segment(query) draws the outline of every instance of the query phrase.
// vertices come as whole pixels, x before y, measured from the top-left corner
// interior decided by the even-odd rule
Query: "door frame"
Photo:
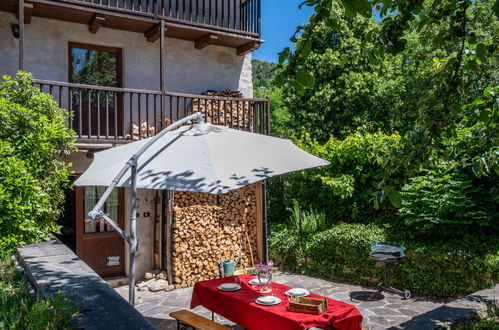
[[[80,186],[75,186],[76,202],[76,254],[82,259],[83,248],[86,239],[105,239],[118,237],[123,239],[119,233],[115,231],[107,232],[85,233],[84,212],[84,187]],[[124,188],[117,188],[119,208],[118,207],[119,219],[112,219],[123,231],[125,228],[125,193]],[[119,271],[120,275],[125,275],[125,268],[126,246],[125,242],[123,240],[123,260],[121,261],[119,266],[109,267],[109,270],[114,271]],[[105,273],[103,276],[107,276]]]

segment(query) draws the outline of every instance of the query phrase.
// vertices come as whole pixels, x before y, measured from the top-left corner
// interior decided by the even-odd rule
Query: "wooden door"
[[[77,255],[86,263],[98,274],[103,277],[117,276],[124,275],[125,257],[125,244],[124,240],[112,227],[102,220],[93,221],[88,218],[87,214],[93,207],[104,191],[106,187],[76,187],[76,198],[77,202],[76,206],[77,251]],[[104,206],[103,211],[123,229],[124,227],[124,192],[122,188],[114,191]]]

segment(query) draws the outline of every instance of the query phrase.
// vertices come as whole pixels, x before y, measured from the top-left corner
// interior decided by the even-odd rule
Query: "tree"
[[[301,79],[299,74],[305,72],[314,78],[313,87],[306,89],[301,93],[296,92],[294,77],[285,77],[284,102],[292,117],[291,123],[295,132],[299,134],[303,131],[310,133],[312,137],[324,142],[331,136],[343,138],[358,127],[374,121],[387,130],[403,129],[403,122],[412,121],[413,113],[401,109],[403,96],[405,92],[402,71],[402,58],[395,58],[374,65],[361,56],[364,48],[363,40],[366,33],[377,25],[374,19],[359,17],[350,18],[345,16],[340,5],[333,2],[330,12],[330,17],[335,23],[334,28],[323,22],[316,25],[307,41],[311,49],[308,56],[298,61],[294,67],[286,69],[297,71],[297,80]],[[298,45],[303,37],[299,37],[297,41]]]
[[[461,129],[473,126],[480,122],[484,124],[486,132],[476,133],[486,140],[482,148],[478,150],[468,145],[459,145],[466,153],[469,165],[474,165],[476,175],[490,176],[491,180],[497,179],[499,171],[497,96],[498,72],[497,49],[499,34],[499,1],[485,0],[478,1],[464,0],[382,0],[307,0],[302,5],[314,6],[315,14],[311,16],[308,25],[298,27],[296,33],[291,39],[295,43],[295,50],[285,49],[280,55],[281,72],[276,78],[276,84],[290,83],[298,94],[305,95],[316,83],[314,75],[306,71],[305,63],[314,57],[313,50],[321,44],[313,43],[315,31],[323,25],[338,33],[342,30],[338,24],[336,8],[340,8],[345,16],[355,20],[360,16],[371,19],[376,12],[380,18],[379,23],[370,26],[362,41],[360,51],[351,56],[346,52],[339,54],[339,58],[347,64],[363,60],[369,61],[369,66],[375,67],[402,57],[404,66],[417,70],[412,78],[417,78],[416,73],[425,79],[412,81],[418,89],[410,98],[417,108],[415,125],[404,133],[399,147],[385,157],[383,166],[385,172],[379,186],[380,190],[376,198],[381,203],[387,195],[392,201],[401,200],[397,189],[402,183],[399,179],[417,175],[421,169],[432,166],[436,162],[453,158],[444,142],[453,138]],[[411,40],[421,45],[408,51]]]
[[[277,64],[269,62],[257,60],[252,60],[252,76],[254,90],[262,87],[266,88],[270,87]]]
[[[64,201],[64,187],[68,185],[69,165],[58,158],[74,150],[74,132],[68,128],[69,113],[59,107],[49,94],[43,93],[33,86],[31,75],[21,72],[15,78],[5,77],[0,87],[0,158],[0,250],[9,251],[19,246],[48,238],[51,232],[59,231],[56,221],[61,213],[61,207]]]

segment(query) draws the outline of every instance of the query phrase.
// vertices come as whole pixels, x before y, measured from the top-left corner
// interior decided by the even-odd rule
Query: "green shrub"
[[[279,257],[284,265],[292,270],[311,275],[350,281],[364,284],[369,283],[369,279],[363,279],[363,277],[369,278],[377,273],[373,262],[369,257],[370,244],[375,241],[385,241],[385,235],[382,229],[374,225],[350,224],[340,224],[330,229],[308,236],[302,235],[296,230],[290,229],[275,228],[270,237],[270,251],[272,257]]]
[[[298,146],[311,153],[330,162],[330,165],[289,174],[280,178],[270,180],[268,192],[269,198],[268,209],[269,221],[276,223],[286,223],[295,199],[301,207],[305,206],[309,210],[318,210],[325,213],[328,225],[332,225],[342,222],[360,222],[381,221],[396,214],[394,208],[389,205],[378,210],[374,209],[372,200],[374,191],[381,178],[382,170],[379,160],[387,151],[390,145],[398,144],[399,135],[395,133],[390,135],[385,134],[379,131],[374,132],[368,127],[363,127],[342,140],[332,138],[323,144],[313,141],[307,133],[300,140],[296,142]]]
[[[324,213],[313,210],[302,210],[295,200],[293,207],[292,213],[288,221],[288,225],[293,228],[297,229],[299,233],[307,234],[311,234],[322,231],[327,229],[326,217]]]
[[[59,107],[49,94],[42,93],[32,85],[31,75],[20,73],[14,80],[6,76],[0,86],[0,250],[9,251],[19,246],[47,238],[50,233],[58,229],[56,221],[61,212],[64,196],[63,187],[68,184],[68,165],[56,158],[73,150],[73,132],[67,126],[68,112]]]
[[[499,235],[499,181],[485,180],[478,178],[471,173],[467,173],[462,168],[443,163],[430,170],[425,170],[422,175],[410,179],[408,184],[402,190],[403,201],[402,208],[398,211],[402,218],[395,224],[401,224],[400,229],[405,231],[415,239],[420,239],[444,241],[448,239],[462,238],[468,236],[479,237],[484,240]]]
[[[34,297],[29,294],[26,283],[21,277],[19,272],[15,267],[9,255],[0,255],[0,329],[67,329],[77,312],[76,303],[60,294],[55,295],[53,299],[45,300],[39,297]]]
[[[279,258],[285,266],[295,271],[299,271],[299,267],[302,263],[303,255],[305,248],[305,237],[299,234],[298,230],[287,228],[281,224],[276,226],[272,226],[269,237],[269,250],[271,257]]]
[[[285,267],[300,273],[345,281],[356,284],[374,286],[383,280],[383,268],[377,268],[375,262],[369,258],[370,244],[376,241],[394,241],[388,231],[375,225],[351,224],[340,224],[331,229],[307,236],[300,235],[298,231],[277,226],[270,236],[270,251],[272,257],[278,257]],[[493,283],[499,281],[499,243],[495,241],[480,244],[476,241],[467,244],[477,244],[474,247],[451,241],[444,245],[437,244],[417,245],[398,240],[406,247],[406,257],[390,266],[391,279],[390,284],[398,288],[411,290],[414,294],[431,297],[451,297],[465,295],[488,287]]]

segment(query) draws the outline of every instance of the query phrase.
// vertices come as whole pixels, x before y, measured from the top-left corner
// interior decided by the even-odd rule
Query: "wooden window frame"
[[[110,87],[123,88],[123,79],[122,75],[123,67],[123,58],[122,54],[124,49],[118,47],[114,47],[92,44],[77,42],[70,41],[68,44],[68,81],[72,82],[73,67],[72,66],[73,61],[72,50],[74,48],[114,53],[116,54],[118,63],[117,68],[117,80],[118,86],[112,86]]]
[[[76,217],[77,237],[85,236],[89,237],[93,235],[97,235],[99,237],[103,237],[111,235],[119,235],[118,231],[109,231],[101,232],[85,233],[85,225],[84,218],[85,220],[84,207],[85,198],[84,191],[84,187],[75,187],[76,199]],[[124,188],[116,188],[118,192],[118,212],[119,214],[118,219],[112,219],[120,228],[124,230],[125,210],[125,197]],[[77,238],[77,242],[82,240],[80,239]]]

